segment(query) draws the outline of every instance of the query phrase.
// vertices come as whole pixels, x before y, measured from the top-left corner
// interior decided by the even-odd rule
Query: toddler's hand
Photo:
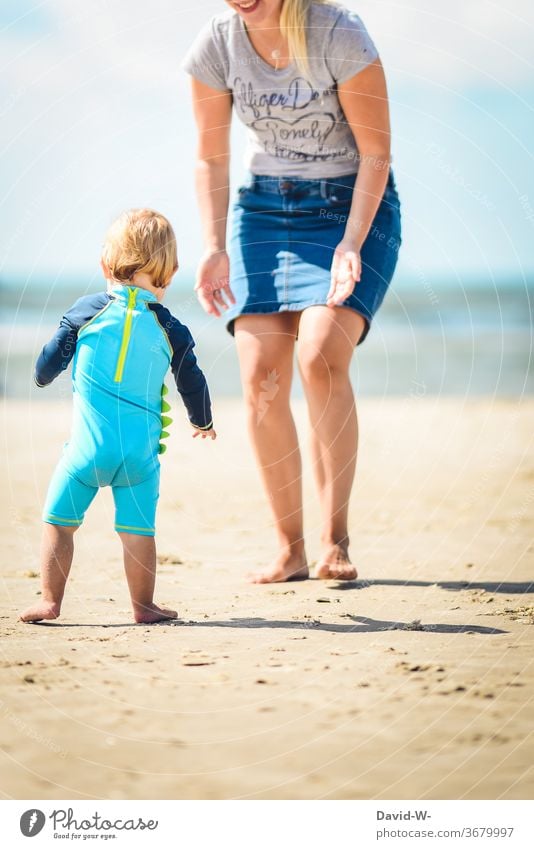
[[[194,431],[192,435],[194,439],[195,438],[201,435],[202,439],[208,438],[212,440],[216,439],[217,436],[215,431],[212,427],[208,430],[205,430],[194,428]]]

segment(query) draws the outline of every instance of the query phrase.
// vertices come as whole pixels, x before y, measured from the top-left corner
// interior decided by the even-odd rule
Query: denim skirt
[[[226,327],[233,335],[235,318],[244,314],[265,314],[303,310],[311,306],[325,304],[330,285],[330,274],[334,250],[343,237],[350,209],[356,177],[355,173],[328,179],[305,180],[301,178],[249,174],[237,191],[237,197],[232,205],[231,232],[229,245],[230,283],[237,302],[225,312]],[[400,205],[393,174],[390,170],[386,188],[372,225],[361,251],[361,278],[351,295],[341,304],[358,312],[366,319],[365,329],[359,341],[363,341],[368,332],[374,315],[380,306],[392,279],[401,242],[401,226]]]

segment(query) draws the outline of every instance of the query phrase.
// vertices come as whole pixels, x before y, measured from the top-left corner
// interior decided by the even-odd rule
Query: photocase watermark
[[[425,273],[419,264],[411,261],[410,268],[415,274],[425,293],[428,299],[433,306],[437,306],[439,303],[439,298],[429,281]]]
[[[45,826],[48,818],[54,833],[54,838],[62,839],[81,840],[85,841],[89,838],[98,838],[106,840],[118,837],[121,832],[144,831],[155,831],[159,824],[158,820],[150,819],[145,820],[142,816],[127,818],[118,818],[114,820],[103,816],[96,811],[90,817],[76,818],[73,808],[63,809],[54,809],[47,817],[44,812],[38,809],[32,808],[24,812],[20,818],[20,829],[22,834],[27,837],[33,837],[39,834]]]
[[[366,237],[366,240],[374,239],[385,244],[388,249],[399,253],[401,243],[401,239],[389,235],[373,223]],[[337,212],[329,208],[321,208],[319,211],[319,218],[326,220],[333,220],[340,224],[344,224],[348,222],[348,215],[345,213]],[[360,229],[357,221],[351,225],[349,221],[346,231],[346,235],[353,233],[357,235]]]
[[[334,212],[333,210],[324,208],[319,209],[319,218],[329,220],[333,220],[340,224],[346,223],[348,219],[348,215],[341,213]]]
[[[398,252],[400,248],[401,241],[393,236],[389,236],[373,223],[367,236],[367,239],[372,238],[384,243],[391,250]]]
[[[27,837],[33,837],[39,834],[42,830],[45,824],[46,820],[45,814],[40,809],[30,809],[23,813],[20,819],[20,829],[23,835]]]
[[[524,212],[526,220],[534,226],[534,209],[529,198],[525,193],[519,197],[519,201]]]
[[[0,118],[6,118],[7,114],[26,94],[28,90],[28,86],[19,86],[16,90],[12,91],[9,96],[6,100],[0,107]]]
[[[274,369],[267,372],[267,378],[260,383],[261,391],[259,395],[257,412],[256,423],[260,424],[267,412],[271,403],[279,392],[279,380],[280,376],[276,369]]]
[[[473,198],[490,211],[495,211],[496,208],[494,203],[490,201],[486,194],[482,192],[471,184],[465,177],[456,165],[453,165],[446,160],[445,155],[445,149],[436,143],[429,143],[425,149],[425,153],[433,158],[439,171],[441,172]]]
[[[222,72],[222,76],[226,76],[227,70],[227,64],[220,61],[213,61],[207,62],[198,62],[198,69],[208,73],[214,73],[218,78],[221,74],[218,72]],[[233,56],[233,65],[244,67],[263,64],[263,61],[259,55],[255,55],[253,56],[245,56],[241,57],[237,56]]]
[[[30,739],[46,748],[63,759],[67,757],[68,752],[52,740],[39,732],[20,717],[15,714],[4,702],[0,700],[0,714],[6,718],[16,728],[19,733],[24,735]]]
[[[194,290],[197,294],[201,291],[205,294],[212,294],[227,286],[228,286],[229,280],[228,276],[222,276],[224,277],[215,278],[208,281],[202,281],[195,284]]]
[[[275,118],[264,120],[261,127],[263,148],[265,152],[277,158],[292,162],[333,162],[340,161],[354,163],[354,171],[365,162],[369,162],[375,170],[380,171],[386,169],[391,164],[389,159],[380,159],[366,155],[362,157],[358,150],[345,144],[338,146],[330,145],[326,143],[329,132],[319,121],[312,122],[310,127],[306,131],[308,141],[303,141],[303,131],[295,127],[281,128]],[[298,144],[298,148],[293,145]]]
[[[146,821],[141,817],[111,820],[103,817],[96,811],[90,818],[76,819],[72,808],[54,810],[49,817],[55,831],[62,829],[72,834],[79,831],[86,832],[141,831],[154,831],[158,826],[158,821],[150,819]]]
[[[531,488],[530,490],[523,500],[522,505],[516,510],[514,512],[507,525],[507,531],[511,534],[515,533],[523,519],[531,514],[531,506],[534,501],[534,488]]]

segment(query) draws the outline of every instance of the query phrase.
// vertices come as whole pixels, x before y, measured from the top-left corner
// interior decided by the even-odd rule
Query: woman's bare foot
[[[340,543],[330,544],[326,549],[319,561],[316,570],[316,577],[325,580],[353,580],[357,578],[357,570],[351,563],[348,552],[348,542],[346,543]]]
[[[60,613],[60,606],[56,603],[43,601],[38,604],[29,608],[22,613],[19,618],[20,621],[28,623],[37,622],[43,620],[53,620],[59,617]]]
[[[165,608],[162,608],[153,603],[136,609],[134,609],[134,619],[137,624],[153,624],[159,622],[178,618],[177,612],[173,610]]]
[[[309,572],[305,552],[296,553],[292,551],[283,550],[279,554],[270,568],[264,571],[255,573],[249,573],[247,579],[252,583],[267,583],[284,582],[294,580],[301,580],[309,578]]]

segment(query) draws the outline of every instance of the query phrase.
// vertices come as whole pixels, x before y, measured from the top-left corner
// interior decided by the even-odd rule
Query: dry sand
[[[1,624],[0,744],[3,751],[0,788],[5,798],[529,798],[534,794],[533,709],[534,561],[533,555],[534,461],[532,446],[534,402],[417,398],[364,400],[360,403],[361,450],[357,483],[351,505],[352,552],[362,580],[348,584],[314,581],[259,587],[244,582],[245,572],[267,563],[274,550],[273,532],[245,434],[243,410],[239,401],[216,404],[218,442],[192,441],[184,417],[177,414],[164,462],[158,537],[160,560],[157,600],[178,606],[180,622],[152,627],[132,626],[118,542],[113,533],[111,493],[101,492],[77,538],[74,567],[60,624],[26,626],[16,621],[18,611],[36,598],[40,507],[51,471],[69,430],[69,404],[9,402],[3,407],[6,433],[2,495],[4,601]],[[311,561],[318,555],[318,509],[307,465],[305,481],[308,554]],[[305,411],[295,404],[300,431],[305,434]]]

